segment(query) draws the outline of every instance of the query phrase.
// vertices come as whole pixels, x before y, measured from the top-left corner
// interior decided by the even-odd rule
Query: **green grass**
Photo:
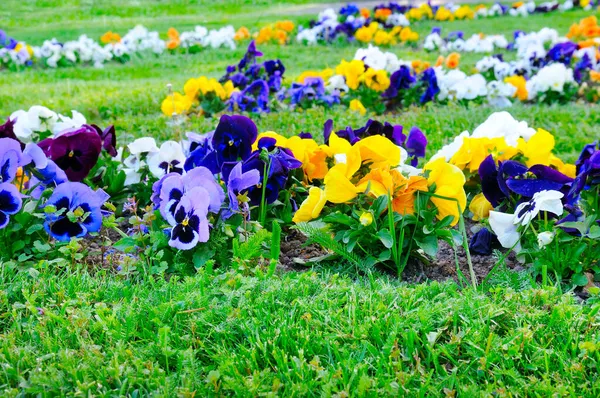
[[[600,340],[598,330],[600,303],[578,304],[572,296],[549,289],[523,290],[499,285],[483,287],[480,291],[462,290],[453,283],[408,286],[384,275],[339,275],[320,269],[306,273],[280,273],[268,280],[223,269],[182,279],[138,280],[117,276],[112,272],[57,269],[41,262],[36,269],[26,270],[0,265],[0,396],[117,395],[202,396],[445,396],[599,396]],[[147,56],[123,65],[109,64],[104,69],[74,68],[0,73],[0,116],[40,103],[62,113],[77,109],[91,121],[102,125],[115,122],[121,143],[146,134],[165,140],[176,135],[158,109],[169,82],[179,91],[188,78],[201,75],[220,77],[226,65],[237,62],[245,50],[208,50],[196,55]],[[186,1],[27,1],[7,0],[0,9],[0,21],[8,33],[37,45],[45,38],[73,39],[82,32],[96,38],[108,28],[122,33],[139,22],[164,33],[170,25],[182,30],[199,23],[213,27],[228,23],[255,27],[277,19],[308,20],[312,15],[301,15],[307,1],[272,2],[267,0],[230,2]],[[599,106],[574,103],[566,106],[516,105],[509,110],[515,117],[555,134],[558,154],[572,162],[584,144],[598,137]],[[430,154],[456,135],[483,122],[494,109],[486,106],[464,107],[453,105],[411,109],[379,119],[424,129],[430,141]],[[288,136],[305,130],[318,135],[326,118],[333,118],[337,127],[361,125],[368,119],[341,108],[253,116],[261,131],[273,130]],[[291,79],[305,70],[335,66],[343,58],[350,59],[358,46],[310,47],[295,44],[286,47],[262,46],[266,58],[281,58]],[[579,12],[441,24],[445,30],[511,34],[514,29],[535,30],[547,25],[565,33],[569,25],[589,13]],[[437,56],[399,46],[389,49],[405,59],[421,58],[433,61]],[[191,119],[182,129],[204,132],[215,127],[215,119]],[[413,26],[422,36],[436,23],[424,22]],[[461,59],[467,68],[481,56],[470,54]]]
[[[498,287],[488,292],[462,291],[451,283],[408,286],[380,275],[358,280],[326,272],[290,273],[265,280],[232,272],[168,281],[149,281],[137,285],[102,272],[93,276],[80,272],[40,269],[40,274],[4,269],[0,281],[0,364],[0,395],[100,395],[227,396],[344,396],[442,396],[454,392],[458,396],[598,396],[600,389],[598,377],[599,354],[600,344],[597,332],[599,304],[581,305],[551,289],[518,291]]]

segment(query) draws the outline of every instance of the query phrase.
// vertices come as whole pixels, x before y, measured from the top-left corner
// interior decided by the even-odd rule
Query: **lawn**
[[[463,288],[452,282],[409,285],[382,273],[361,274],[324,265],[302,272],[279,272],[268,278],[260,270],[200,269],[196,275],[165,280],[136,274],[119,275],[108,269],[89,269],[73,260],[68,266],[42,261],[27,270],[17,264],[0,264],[0,396],[50,396],[73,395],[100,396],[223,396],[600,396],[600,333],[600,302],[594,297],[583,304],[559,287],[545,287],[511,271],[501,270],[476,290]],[[101,126],[115,123],[120,144],[145,134],[163,140],[176,135],[159,108],[169,82],[179,91],[188,78],[203,75],[218,78],[245,53],[244,45],[235,50],[206,50],[196,55],[170,54],[141,57],[123,65],[107,64],[102,70],[89,67],[0,72],[0,117],[39,104],[66,115],[73,108]],[[5,0],[0,11],[0,27],[16,38],[38,45],[46,38],[73,39],[84,33],[96,39],[108,29],[124,33],[138,23],[165,34],[171,25],[183,31],[200,24],[213,28],[227,24],[255,28],[283,18],[305,23],[314,15],[302,13],[309,1],[241,0],[224,4],[202,0],[152,1],[27,1]],[[512,116],[555,134],[557,153],[569,161],[575,161],[583,145],[599,137],[600,110],[596,104],[573,103],[568,105],[512,105]],[[487,106],[432,105],[378,117],[382,121],[420,127],[429,137],[429,155],[463,130],[471,131],[495,110]],[[564,34],[570,25],[591,12],[574,11],[537,16],[442,23],[424,22],[413,25],[422,38],[437,24],[447,31],[512,35],[515,29],[530,31],[549,26]],[[340,107],[252,116],[260,131],[272,130],[289,137],[303,131],[320,136],[325,119],[332,118],[338,128],[363,125],[369,118]],[[259,47],[268,58],[280,58],[285,65],[288,80],[304,71],[335,66],[342,59],[351,59],[359,45],[309,47],[295,43],[287,46],[267,45]],[[436,55],[399,46],[389,49],[405,60],[420,59],[435,61]],[[181,127],[187,131],[207,132],[215,127],[216,119],[194,118]],[[461,66],[474,65],[481,55],[463,55]]]

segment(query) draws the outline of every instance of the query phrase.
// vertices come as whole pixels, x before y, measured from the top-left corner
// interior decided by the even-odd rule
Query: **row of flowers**
[[[182,92],[169,93],[162,103],[161,109],[165,115],[177,117],[197,115],[209,116],[224,111],[267,112],[280,109],[307,108],[320,105],[330,106],[341,104],[363,114],[369,111],[381,114],[388,110],[431,102],[446,103],[450,101],[486,103],[502,107],[510,106],[513,101],[559,103],[580,99],[595,102],[599,99],[600,75],[598,46],[560,40],[555,30],[544,29],[539,32],[518,36],[514,45],[518,59],[506,62],[501,55],[487,56],[476,63],[477,73],[469,75],[460,70],[460,53],[451,53],[445,57],[440,56],[434,65],[420,61],[403,61],[391,52],[385,52],[374,46],[357,50],[353,61],[343,61],[334,68],[318,71],[305,71],[294,82],[286,84],[284,64],[279,60],[258,61],[263,54],[257,50],[255,43],[251,42],[246,54],[238,64],[230,66],[219,80],[205,77],[193,78],[186,83]]]
[[[594,2],[589,0],[577,1],[567,0],[561,4],[556,1],[537,4],[533,1],[527,2],[517,2],[508,7],[498,2],[491,6],[479,5],[475,7],[468,5],[448,4],[437,6],[426,3],[419,6],[411,5],[403,5],[393,2],[376,5],[372,10],[361,8],[353,4],[348,4],[340,8],[338,13],[332,7],[318,14],[317,19],[313,20],[306,26],[300,26],[296,37],[297,41],[310,44],[325,43],[342,40],[357,40],[364,43],[373,41],[378,45],[384,45],[394,41],[392,32],[398,33],[400,28],[409,26],[411,22],[424,20],[448,21],[501,16],[525,17],[534,13],[547,13],[559,10],[563,11],[578,8],[590,10],[595,6]],[[401,41],[415,41],[406,39]]]
[[[196,53],[205,48],[224,48],[235,49],[238,42],[254,38],[260,44],[269,42],[283,44],[289,41],[288,35],[295,29],[294,23],[290,21],[279,21],[263,27],[252,35],[246,27],[236,30],[230,25],[217,29],[210,30],[203,26],[196,26],[194,30],[181,32],[170,27],[164,40],[158,32],[149,30],[140,24],[122,36],[117,33],[109,31],[102,35],[99,42],[85,35],[80,36],[77,40],[61,42],[56,39],[45,40],[41,46],[32,46],[9,36],[0,29],[0,69],[18,70],[24,67],[34,65],[53,68],[75,65],[92,65],[98,68],[111,61],[123,63],[128,61],[133,57],[138,57],[147,54],[160,54],[173,51]]]
[[[600,228],[600,148],[597,142],[585,146],[576,164],[567,164],[554,154],[555,139],[548,131],[532,128],[505,112],[494,113],[471,133],[464,132],[426,161],[427,137],[416,125],[410,128],[371,120],[359,128],[347,127],[337,130],[332,120],[325,121],[320,144],[308,131],[289,138],[270,131],[259,134],[255,124],[246,116],[222,115],[215,130],[204,134],[188,133],[184,139],[166,141],[159,146],[152,137],[140,138],[117,150],[115,129],[88,125],[82,117],[63,130],[59,115],[41,106],[15,113],[0,129],[0,230],[5,242],[14,242],[0,255],[3,260],[41,256],[46,259],[60,253],[48,251],[51,244],[62,248],[74,239],[98,235],[103,227],[117,230],[124,237],[115,245],[144,262],[170,258],[197,267],[214,258],[224,261],[229,251],[274,224],[289,228],[294,224],[316,242],[360,267],[379,265],[396,270],[400,276],[408,261],[435,259],[439,240],[464,247],[469,252],[488,256],[501,247],[517,252],[520,260],[533,265],[532,270],[546,278],[570,278],[574,284],[585,285],[598,268]],[[465,215],[475,220],[469,245],[464,220]],[[128,215],[128,222],[119,224],[120,215]]]

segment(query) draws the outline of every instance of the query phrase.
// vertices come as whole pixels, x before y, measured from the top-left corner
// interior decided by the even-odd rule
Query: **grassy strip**
[[[560,295],[551,289],[516,292],[508,288],[495,288],[485,294],[471,290],[460,291],[454,284],[434,284],[409,287],[381,276],[357,282],[336,274],[308,272],[303,274],[289,273],[264,280],[231,272],[183,279],[136,284],[107,274],[66,273],[58,277],[55,270],[41,270],[41,274],[4,270],[1,276],[0,297],[0,355],[0,394],[13,397],[19,390],[32,395],[91,394],[95,395],[138,394],[190,395],[194,390],[197,396],[228,395],[254,396],[264,394],[315,396],[347,393],[351,396],[407,395],[436,396],[454,393],[467,396],[512,396],[549,395],[596,396],[600,393],[597,367],[599,363],[597,326],[600,304],[578,305],[570,295]]]

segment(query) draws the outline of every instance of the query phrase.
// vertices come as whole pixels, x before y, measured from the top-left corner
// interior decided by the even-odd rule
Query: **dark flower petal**
[[[490,155],[484,159],[480,165],[478,172],[480,177],[482,192],[486,199],[491,203],[493,207],[497,207],[506,196],[502,191],[499,185],[498,170],[497,172],[496,163],[492,155]]]

